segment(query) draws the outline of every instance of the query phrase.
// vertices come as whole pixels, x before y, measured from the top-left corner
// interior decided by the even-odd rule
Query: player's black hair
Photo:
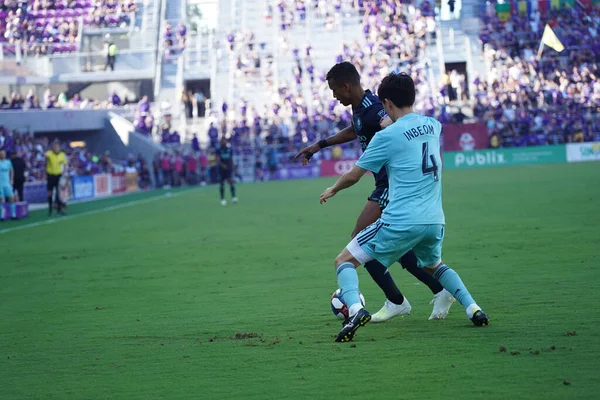
[[[413,80],[407,73],[391,73],[383,79],[378,89],[378,96],[382,102],[386,99],[390,100],[396,107],[400,108],[413,106],[415,101],[416,93],[415,85]]]
[[[352,84],[360,84],[360,75],[354,65],[347,61],[345,61],[334,65],[328,72],[326,76],[326,80],[341,84],[347,83]]]

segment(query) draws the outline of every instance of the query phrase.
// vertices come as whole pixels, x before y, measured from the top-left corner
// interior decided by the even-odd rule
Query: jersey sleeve
[[[381,130],[381,120],[387,115],[384,108],[382,104],[378,103],[380,104],[375,104],[368,109],[365,113],[363,119],[363,123],[367,126],[374,132]]]
[[[387,145],[385,135],[380,132],[378,132],[371,141],[365,151],[355,165],[363,169],[378,173],[387,162],[389,157],[388,152],[389,146]]]

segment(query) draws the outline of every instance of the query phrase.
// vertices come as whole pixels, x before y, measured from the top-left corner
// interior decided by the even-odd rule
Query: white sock
[[[468,317],[468,318],[472,318],[475,312],[482,309],[475,303],[474,303],[466,307],[466,313]]]
[[[360,303],[355,303],[349,307],[349,315],[350,317],[355,315],[359,310],[363,308],[362,304]]]

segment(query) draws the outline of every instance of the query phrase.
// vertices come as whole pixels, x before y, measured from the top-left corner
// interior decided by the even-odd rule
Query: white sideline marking
[[[58,217],[43,221],[22,225],[15,227],[0,230],[0,234],[46,225],[48,225],[57,222],[69,220],[78,217],[96,214],[128,207],[147,203],[158,200],[175,197],[188,191],[183,191],[176,193],[166,193],[166,194],[146,199],[132,201],[116,205],[88,211],[79,214],[69,215],[62,217]]]

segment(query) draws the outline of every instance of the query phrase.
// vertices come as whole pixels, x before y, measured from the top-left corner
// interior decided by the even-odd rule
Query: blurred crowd
[[[600,140],[600,36],[600,9],[584,10],[576,7],[571,9],[550,10],[543,14],[536,10],[530,16],[514,13],[506,22],[502,22],[494,15],[484,15],[483,20],[484,24],[480,38],[484,46],[484,55],[491,67],[489,75],[483,78],[476,77],[473,83],[475,90],[473,109],[474,116],[487,124],[493,146],[514,146],[539,145]],[[539,42],[546,23],[550,25],[565,47],[560,54],[547,46],[543,52],[541,58],[537,57]]]
[[[174,28],[169,22],[165,22],[163,34],[164,46],[164,55],[166,61],[170,61],[175,57],[182,53],[185,48],[186,44],[187,26],[183,22],[179,22]]]
[[[211,180],[211,176],[216,170],[216,158],[213,152],[207,152],[199,149],[192,151],[178,151],[157,153],[153,160],[153,165],[154,177],[157,187],[165,187],[202,184],[211,183],[216,183],[216,178]]]
[[[4,44],[3,49],[5,53],[15,53],[17,42],[21,45],[22,50],[37,54],[60,53],[72,52],[77,50],[76,42],[80,31],[79,21],[83,21],[84,26],[110,28],[127,26],[131,21],[131,14],[136,12],[137,8],[135,0],[74,0],[70,1],[58,0],[41,0],[28,1],[6,0],[0,3],[0,44]]]
[[[216,116],[217,120],[209,129],[209,135],[229,135],[235,148],[255,147],[261,150],[276,143],[280,154],[289,154],[320,137],[325,137],[350,124],[351,116],[350,110],[335,101],[326,87],[325,77],[327,71],[316,67],[313,62],[313,45],[307,44],[302,48],[290,46],[284,33],[295,25],[305,21],[308,6],[327,29],[334,29],[346,12],[360,15],[362,35],[360,40],[342,43],[339,54],[333,56],[330,65],[347,59],[359,68],[364,88],[375,90],[380,80],[391,71],[409,71],[416,83],[420,94],[416,106],[419,111],[435,105],[431,87],[428,83],[426,65],[418,61],[427,45],[427,39],[435,29],[435,24],[432,1],[424,0],[418,8],[401,0],[329,1],[281,1],[275,2],[275,9],[268,7],[265,22],[275,24],[282,34],[278,49],[268,49],[266,38],[257,37],[254,31],[240,32],[228,32],[226,36],[227,50],[237,59],[235,78],[243,83],[247,78],[260,77],[258,91],[265,93],[268,100],[261,108],[244,98],[230,102],[225,100]],[[289,73],[275,80],[274,52],[278,52],[278,62],[293,65]],[[359,143],[350,143],[342,146],[346,154],[358,151]]]
[[[431,67],[424,56],[430,38],[435,35],[434,3],[426,0],[415,7],[406,1],[396,0],[334,1],[280,1],[267,8],[265,22],[279,24],[278,29],[282,34],[279,49],[269,49],[266,40],[253,32],[228,32],[226,36],[227,48],[236,59],[236,79],[243,81],[256,75],[263,86],[255,89],[268,93],[268,101],[261,108],[244,98],[224,102],[209,130],[209,136],[229,135],[235,148],[264,148],[276,142],[280,153],[291,155],[299,148],[350,124],[351,112],[336,102],[325,87],[325,71],[314,67],[312,46],[288,48],[284,32],[306,21],[307,8],[311,8],[329,24],[339,20],[341,14],[355,7],[361,16],[362,39],[349,43],[342,43],[340,52],[331,63],[348,60],[358,67],[364,88],[375,90],[382,77],[391,72],[405,71],[411,75],[417,86],[416,111],[439,118],[443,123],[459,123],[477,120],[487,123],[491,147],[553,144],[600,140],[600,12],[598,8],[587,10],[577,7],[519,15],[517,11],[504,23],[494,14],[482,16],[481,39],[489,71],[486,76],[467,77],[465,73],[451,70],[444,74],[439,88],[431,84]],[[550,25],[567,48],[561,54],[547,47],[539,59],[536,54],[546,22]],[[277,50],[279,63],[292,62],[293,67],[287,76],[278,76],[276,86],[274,54]],[[352,157],[358,145],[352,143],[341,146],[345,156]]]
[[[103,173],[124,172],[127,167],[136,169],[140,178],[140,188],[146,188],[150,186],[150,174],[147,164],[139,154],[136,158],[131,154],[126,161],[113,161],[108,151],[102,154],[95,154],[85,147],[70,147],[68,143],[62,143],[62,149],[66,154],[68,161],[67,174],[71,176],[79,176]],[[46,179],[45,158],[45,152],[51,147],[49,138],[45,136],[35,136],[31,133],[15,131],[0,126],[0,149],[7,151],[8,158],[14,155],[22,158],[26,165],[26,182],[42,181]]]
[[[25,96],[18,92],[13,92],[9,97],[3,96],[0,101],[0,111],[5,110],[52,109],[108,109],[122,107],[132,102],[129,99],[120,97],[115,91],[111,92],[105,100],[94,99],[87,97],[82,98],[77,92],[70,100],[64,92],[54,95],[50,89],[46,89],[41,99],[35,94],[34,89],[30,89]]]

